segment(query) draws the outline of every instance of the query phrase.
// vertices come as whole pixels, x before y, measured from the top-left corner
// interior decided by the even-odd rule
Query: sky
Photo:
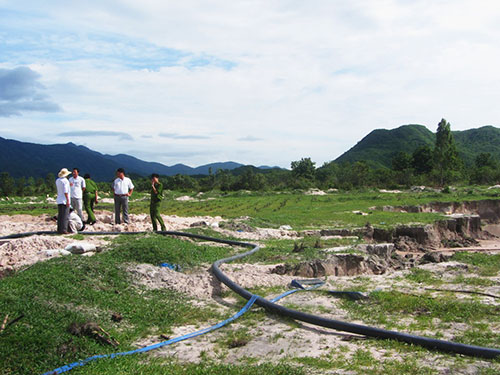
[[[500,2],[483,0],[272,0],[154,1],[150,0],[24,1],[0,1],[0,137],[44,144],[73,142],[107,154],[123,153],[169,165],[183,163],[192,166],[231,160],[245,164],[290,167],[291,161],[309,157],[319,166],[338,157],[374,129],[391,129],[406,124],[423,124],[434,132],[441,118],[446,118],[454,131],[487,125],[500,126]]]

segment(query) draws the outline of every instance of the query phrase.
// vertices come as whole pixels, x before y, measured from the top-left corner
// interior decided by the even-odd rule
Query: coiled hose
[[[315,325],[333,329],[362,335],[379,339],[391,339],[431,349],[477,357],[488,358],[495,358],[500,356],[500,349],[489,348],[424,337],[410,334],[331,319],[287,308],[259,296],[254,303],[274,313],[275,313]],[[254,244],[231,240],[217,238],[184,232],[170,231],[155,232],[164,235],[179,236],[244,247],[251,248],[249,251],[215,261],[212,266],[212,270],[217,279],[245,299],[250,300],[254,295],[233,281],[221,271],[220,265],[244,258],[259,251],[259,246]],[[51,231],[40,231],[15,234],[2,237],[0,239],[10,239],[26,237],[34,235],[50,235],[58,233]],[[152,232],[80,232],[86,235],[117,235],[122,234],[126,235],[150,233]]]

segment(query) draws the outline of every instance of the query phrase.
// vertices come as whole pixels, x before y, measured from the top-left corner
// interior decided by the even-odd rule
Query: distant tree
[[[338,182],[337,177],[339,167],[338,164],[333,161],[329,162],[325,162],[321,167],[316,170],[316,177],[317,181],[321,184],[322,188],[331,188],[336,187]]]
[[[15,181],[10,175],[8,172],[2,172],[0,175],[0,190],[4,196],[8,196],[13,194],[15,192],[16,184],[15,186]]]
[[[495,168],[498,166],[496,161],[495,161],[490,153],[481,153],[475,157],[475,165],[477,168],[486,167]]]
[[[441,187],[452,179],[453,173],[459,170],[461,166],[461,163],[456,148],[450,125],[445,119],[442,119],[438,125],[436,136],[436,141],[434,151],[434,166],[436,170]]]
[[[404,151],[400,151],[393,157],[392,162],[392,169],[395,171],[404,171],[410,168],[411,166],[412,159],[410,155]]]
[[[46,192],[46,187],[44,179],[40,177],[41,178],[37,178],[35,185],[34,192],[36,194],[45,194]]]
[[[267,182],[265,177],[260,173],[255,173],[252,168],[248,168],[238,177],[232,186],[232,190],[264,190],[267,186]]]
[[[216,179],[215,177],[216,184],[221,191],[229,191],[231,188],[232,181],[232,177],[228,170],[220,169],[218,169],[216,173]]]
[[[27,194],[32,195],[36,194],[36,183],[34,178],[33,177],[29,177],[27,180],[27,184],[26,189]]]
[[[56,192],[56,188],[55,181],[56,179],[54,174],[53,173],[49,173],[46,175],[45,184],[45,192],[50,194]]]
[[[25,177],[21,177],[17,180],[16,185],[16,195],[20,196],[24,196],[27,195],[26,185],[26,181]]]
[[[312,162],[310,158],[303,158],[299,161],[292,161],[291,163],[292,175],[297,178],[302,178],[310,180],[314,179],[315,175],[315,162]]]
[[[415,150],[412,154],[411,161],[411,165],[417,175],[429,173],[433,170],[433,153],[431,147],[427,146],[421,146]]]
[[[500,177],[500,172],[498,169],[498,163],[495,161],[490,153],[482,153],[477,155],[475,159],[475,169],[474,167],[471,173],[470,176],[471,183],[480,184],[495,184],[499,181]]]

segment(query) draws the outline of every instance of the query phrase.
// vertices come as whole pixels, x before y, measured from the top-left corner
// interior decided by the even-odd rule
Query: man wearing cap
[[[97,185],[91,178],[89,174],[84,174],[85,184],[85,190],[83,196],[83,201],[85,210],[88,216],[87,223],[91,225],[95,224],[96,218],[94,212],[94,204],[97,204],[98,200],[98,189]]]
[[[157,221],[159,222],[162,231],[166,231],[166,227],[160,214],[160,205],[163,198],[163,186],[159,179],[159,174],[153,173],[151,178],[152,178],[151,182],[152,184],[150,206],[150,214],[154,231],[156,232],[158,230],[157,225]]]
[[[70,173],[66,168],[62,168],[58,174],[58,179],[56,180],[57,196],[56,202],[58,206],[57,227],[57,232],[61,234],[67,234],[68,224],[68,220],[70,204],[70,185],[68,179],[66,178]]]
[[[71,190],[71,205],[78,215],[83,221],[82,203],[83,195],[86,186],[85,181],[79,174],[79,168],[73,168],[72,177],[68,179],[70,184]]]
[[[129,224],[128,207],[128,202],[131,195],[134,189],[131,179],[125,176],[125,172],[123,168],[118,168],[116,174],[117,178],[113,181],[114,200],[115,212],[115,224],[121,224],[120,213],[123,209],[123,219],[124,223]]]

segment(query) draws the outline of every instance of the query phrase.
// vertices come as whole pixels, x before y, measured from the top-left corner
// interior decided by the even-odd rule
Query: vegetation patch
[[[500,254],[471,253],[465,252],[456,252],[451,259],[460,262],[472,265],[476,267],[479,275],[484,276],[496,276],[500,270]]]
[[[125,263],[136,262],[146,262],[157,263],[164,260],[190,265],[212,260],[228,249],[209,249],[205,252],[191,244],[200,254],[182,254],[190,249],[184,241],[153,236],[138,239],[122,236],[115,249],[89,257],[63,257],[35,264],[28,270],[0,280],[0,313],[15,317],[23,314],[24,318],[0,334],[0,358],[3,374],[27,374],[40,373],[92,355],[132,349],[131,344],[139,338],[151,335],[158,335],[170,332],[171,326],[222,318],[213,309],[196,307],[191,304],[189,298],[171,290],[148,290],[131,285]],[[121,344],[116,348],[106,345],[90,337],[73,335],[67,330],[73,323],[82,324],[89,321],[95,322]],[[114,313],[118,313],[124,318],[119,323],[111,319]]]

